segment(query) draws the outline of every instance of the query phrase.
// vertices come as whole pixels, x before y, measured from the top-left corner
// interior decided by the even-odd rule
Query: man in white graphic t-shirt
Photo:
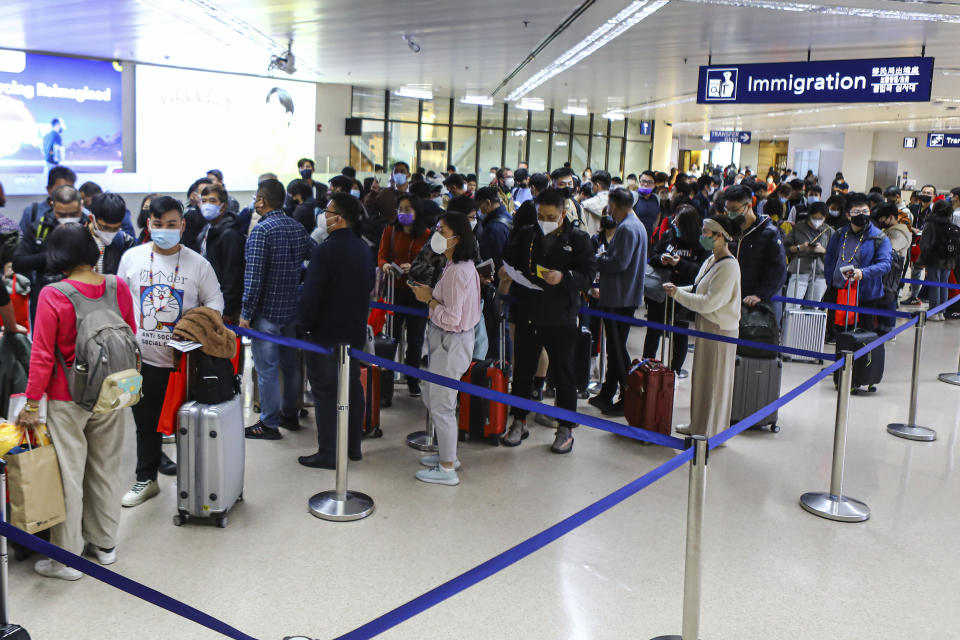
[[[158,493],[157,474],[176,475],[176,464],[162,452],[162,436],[157,430],[170,373],[173,369],[173,352],[167,345],[175,326],[185,311],[202,305],[223,313],[224,302],[219,283],[212,266],[201,256],[180,243],[184,227],[182,204],[174,198],[163,196],[151,200],[149,221],[151,242],[128,250],[120,261],[118,276],[126,281],[133,297],[135,315],[138,323],[137,339],[142,355],[143,397],[132,409],[137,428],[137,455],[136,482],[123,498],[122,505],[129,508],[140,504]]]

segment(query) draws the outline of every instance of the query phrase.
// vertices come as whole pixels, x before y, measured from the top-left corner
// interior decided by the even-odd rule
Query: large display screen
[[[0,173],[43,174],[54,164],[63,163],[82,173],[109,173],[122,170],[122,152],[121,67],[117,63],[34,54],[0,49]]]
[[[137,174],[148,176],[152,183],[180,187],[185,191],[191,182],[211,169],[221,169],[227,189],[255,189],[257,175],[271,171],[282,177],[296,173],[297,159],[314,156],[316,85],[295,81],[138,65],[136,69]]]

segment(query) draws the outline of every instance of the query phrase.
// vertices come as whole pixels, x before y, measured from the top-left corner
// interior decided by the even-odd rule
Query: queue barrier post
[[[366,494],[347,490],[347,474],[349,427],[350,366],[349,345],[342,343],[337,345],[336,351],[338,367],[336,472],[336,490],[321,492],[311,497],[308,503],[310,513],[321,519],[333,521],[350,521],[364,518],[372,514],[375,507],[373,499]]]
[[[411,433],[407,436],[406,441],[407,445],[415,449],[426,452],[438,452],[438,446],[435,442],[435,434],[434,427],[431,415],[429,411],[427,411],[424,430]]]
[[[938,375],[938,380],[956,386],[960,386],[960,359],[958,359],[958,363],[957,368],[955,372],[948,372],[942,373]]]
[[[840,374],[835,423],[835,434],[830,488],[829,492],[805,492],[800,499],[801,507],[814,515],[839,522],[863,522],[870,517],[870,509],[864,502],[842,495],[846,439],[849,413],[849,402],[854,362],[854,354],[850,351],[842,351],[844,362]]]
[[[602,387],[605,378],[606,368],[606,333],[604,323],[602,320],[600,324],[598,364],[598,372],[597,379],[589,383],[588,387],[588,391],[592,393],[598,393]]]
[[[662,360],[663,365],[669,369],[672,369],[672,363],[674,351],[675,332],[672,331],[668,333],[667,348],[667,352]],[[666,324],[672,327],[675,326],[675,299],[671,296],[666,296],[667,313]]]
[[[918,321],[915,328],[913,361],[912,367],[910,399],[907,423],[892,423],[887,425],[887,430],[891,435],[910,440],[928,442],[936,440],[937,436],[936,431],[930,428],[917,425],[916,421],[918,406],[918,391],[920,360],[921,356],[923,331],[926,321],[926,315],[923,311],[918,316]]]
[[[674,635],[658,636],[652,640],[698,640],[700,628],[702,573],[701,545],[709,444],[707,438],[701,435],[692,435],[687,440],[694,448],[694,454],[690,462],[685,560],[682,635]]]

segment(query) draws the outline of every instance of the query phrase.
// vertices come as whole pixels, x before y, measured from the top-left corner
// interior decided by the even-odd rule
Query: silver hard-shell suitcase
[[[242,497],[244,479],[245,447],[242,396],[236,395],[229,401],[215,405],[206,405],[191,401],[184,403],[178,411],[177,464],[178,513],[174,518],[174,525],[181,526],[191,517],[209,518],[220,528],[227,526],[229,509]]]
[[[749,416],[759,409],[780,398],[782,371],[782,360],[778,358],[768,359],[737,356],[736,361],[731,417],[731,425]],[[751,428],[761,428],[768,425],[773,433],[779,432],[780,428],[777,424],[778,412],[774,412],[756,422]]]
[[[827,319],[827,312],[818,310],[787,310],[785,314],[785,328],[782,338],[783,346],[823,353],[825,346],[825,339]],[[784,354],[784,360],[793,361],[823,363],[823,360],[811,357],[789,354]]]

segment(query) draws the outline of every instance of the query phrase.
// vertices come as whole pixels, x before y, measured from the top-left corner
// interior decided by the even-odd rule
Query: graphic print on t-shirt
[[[169,340],[175,326],[182,316],[183,308],[184,290],[176,288],[173,275],[168,275],[162,271],[153,273],[153,285],[150,284],[150,275],[148,270],[142,270],[140,274],[139,301],[139,332],[142,343],[164,346],[167,340]],[[177,284],[183,285],[183,277],[179,276]]]

